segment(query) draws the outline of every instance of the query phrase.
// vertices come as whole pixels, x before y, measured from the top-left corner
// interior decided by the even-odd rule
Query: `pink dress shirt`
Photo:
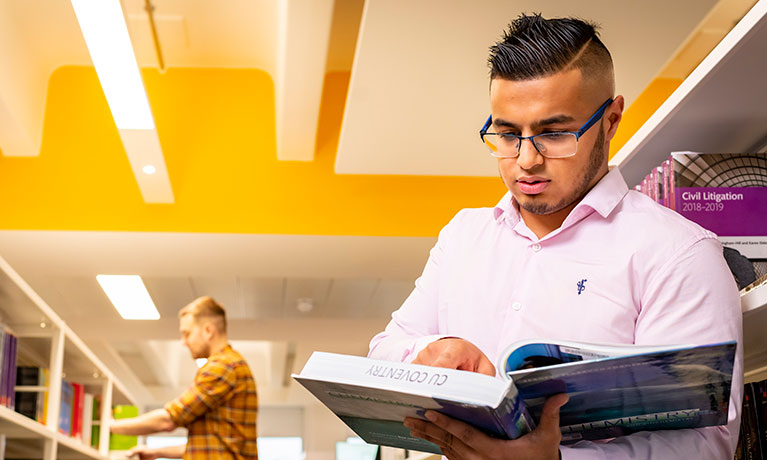
[[[702,344],[736,339],[738,343],[730,402],[728,425],[696,429],[643,432],[605,442],[583,442],[561,447],[562,459],[732,459],[738,436],[743,382],[742,319],[738,289],[722,255],[722,248],[715,235],[628,187],[617,168],[608,173],[569,214],[560,228],[540,239],[526,226],[508,192],[495,208],[463,209],[444,227],[413,292],[393,315],[386,329],[371,340],[370,357],[399,361],[411,361],[427,344],[446,336],[465,338],[480,348],[494,364],[506,345],[522,339],[557,339],[604,343],[641,344]]]

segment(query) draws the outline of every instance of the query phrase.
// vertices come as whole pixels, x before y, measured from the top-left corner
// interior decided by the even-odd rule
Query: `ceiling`
[[[100,357],[148,405],[159,404],[187,385],[196,368],[177,339],[176,311],[198,295],[211,295],[228,307],[231,337],[245,353],[262,385],[262,404],[300,404],[304,396],[286,383],[285,374],[298,369],[312,350],[365,353],[368,342],[407,296],[434,243],[437,231],[418,236],[386,236],[397,232],[375,230],[374,224],[354,237],[345,232],[330,235],[259,233],[236,225],[236,218],[252,211],[238,206],[230,231],[158,231],[150,224],[183,205],[183,194],[176,193],[178,203],[151,210],[139,225],[99,224],[99,213],[91,213],[92,227],[52,213],[45,203],[58,191],[42,193],[24,186],[35,178],[35,168],[10,161],[12,155],[36,157],[57,127],[43,129],[47,105],[61,93],[47,93],[53,73],[65,66],[93,65],[68,0],[0,0],[0,70],[0,89],[0,168],[18,168],[15,190],[34,216],[0,232],[0,254]],[[347,91],[338,102],[343,108],[337,152],[332,152],[334,174],[376,184],[370,192],[385,197],[397,208],[408,209],[419,198],[400,192],[398,175],[414,176],[414,189],[432,187],[427,176],[497,176],[495,165],[478,145],[477,131],[488,110],[486,52],[510,18],[522,11],[540,11],[546,15],[578,15],[602,23],[602,37],[613,53],[619,92],[631,103],[660,71],[715,4],[715,0],[643,1],[594,0],[589,2],[513,0],[455,1],[331,0],[302,3],[291,0],[154,0],[159,42],[167,76],[180,69],[257,69],[269,75],[274,86],[273,131],[268,131],[276,159],[297,168],[319,162],[319,115],[329,102],[322,99],[327,74],[350,72]],[[155,322],[127,322],[119,318],[94,279],[97,273],[141,274],[163,318]],[[159,66],[142,0],[121,1],[139,65],[147,69]],[[169,163],[170,178],[202,194],[213,184],[188,180]],[[355,220],[356,209],[334,214],[332,199],[320,204],[329,221]],[[295,309],[299,298],[313,298],[314,308],[305,314]],[[477,202],[473,205],[489,205],[500,196],[496,189]],[[409,217],[388,218],[391,226],[408,226]],[[306,180],[288,178],[285,188],[301,188]],[[414,221],[426,206],[418,205],[411,216]],[[322,190],[301,190],[306,199]],[[445,206],[429,196],[429,207]],[[167,162],[172,145],[163,141]],[[104,214],[120,211],[104,205]],[[322,217],[309,216],[307,226]],[[158,122],[160,141],[166,135]],[[449,193],[472,196],[459,189]]]

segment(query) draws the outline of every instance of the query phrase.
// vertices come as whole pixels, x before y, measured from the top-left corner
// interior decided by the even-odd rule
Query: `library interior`
[[[487,53],[513,18],[526,11],[549,18],[574,16],[596,22],[614,61],[616,89],[625,99],[623,118],[610,146],[609,166],[620,170],[628,186],[718,235],[742,296],[744,396],[739,458],[767,458],[767,193],[767,108],[767,0],[590,1],[542,0],[421,1],[385,0],[0,0],[0,439],[0,459],[121,459],[136,445],[160,447],[187,443],[186,428],[142,436],[110,433],[109,424],[160,409],[188,389],[207,360],[193,357],[179,333],[179,309],[202,296],[210,296],[226,308],[228,341],[249,365],[258,393],[258,454],[262,460],[439,460],[433,453],[365,443],[348,425],[294,379],[315,351],[367,357],[370,342],[409,296],[442,229],[460,209],[494,207],[508,191],[478,132],[489,113]]]

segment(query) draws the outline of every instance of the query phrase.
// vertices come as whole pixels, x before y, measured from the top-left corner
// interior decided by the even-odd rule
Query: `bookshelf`
[[[619,167],[630,188],[638,184],[651,169],[661,164],[672,151],[694,151],[718,153],[755,151],[767,142],[767,93],[763,82],[767,70],[767,1],[762,0],[757,3],[620,150],[609,163]],[[764,376],[767,371],[767,310],[767,285],[743,295],[741,304],[744,317],[744,351],[746,378]]]
[[[82,384],[88,394],[100,396],[102,400],[100,418],[108,425],[111,415],[110,408],[115,404],[136,404],[136,399],[70,328],[30,287],[8,264],[4,259],[0,258],[0,321],[18,337],[18,364],[48,368],[47,420],[45,425],[5,407],[0,407],[0,431],[6,438],[5,457],[51,460],[88,459],[109,459],[109,429],[101,429],[98,450],[80,440],[58,432],[58,423],[61,395],[62,378]],[[34,387],[27,390],[40,390]]]

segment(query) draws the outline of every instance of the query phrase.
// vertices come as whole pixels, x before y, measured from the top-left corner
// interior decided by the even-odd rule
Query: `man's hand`
[[[420,352],[413,361],[414,364],[419,364],[431,366],[463,370],[495,376],[495,367],[480,349],[471,343],[463,339],[457,338],[444,338],[431,343]]]
[[[138,460],[154,460],[160,457],[160,455],[149,448],[140,444],[139,446],[134,447],[128,451],[127,455],[130,459],[130,457],[138,456]]]
[[[515,440],[502,440],[490,437],[469,425],[433,411],[426,411],[427,421],[409,417],[405,419],[405,426],[411,429],[411,434],[437,444],[445,456],[451,460],[507,459],[522,460],[556,460],[560,459],[559,448],[561,433],[559,427],[559,409],[569,400],[566,394],[558,394],[548,398],[545,404],[540,422],[535,430]]]

